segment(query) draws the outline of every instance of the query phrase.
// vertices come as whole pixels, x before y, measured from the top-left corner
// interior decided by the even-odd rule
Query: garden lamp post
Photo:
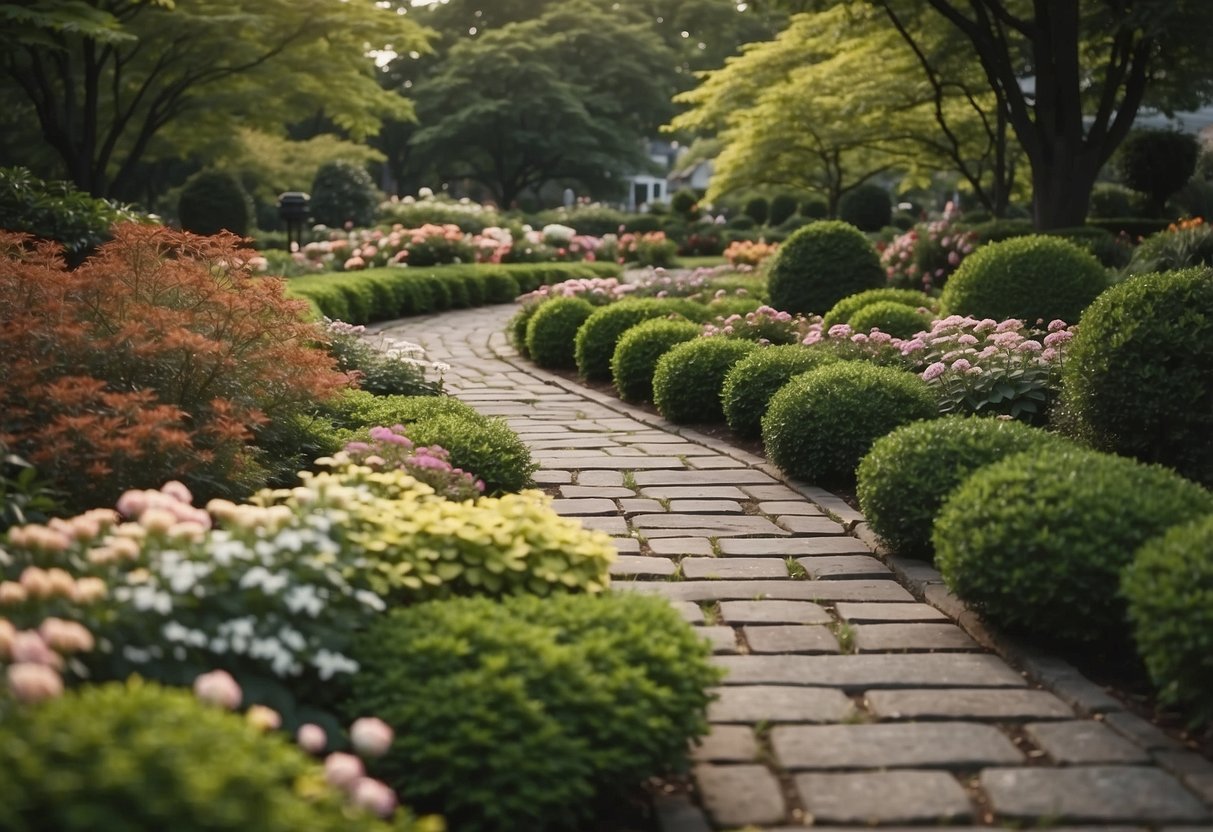
[[[304,223],[309,219],[310,196],[302,192],[285,192],[278,197],[278,204],[280,215],[287,227],[287,239],[289,252],[302,249],[302,236]]]

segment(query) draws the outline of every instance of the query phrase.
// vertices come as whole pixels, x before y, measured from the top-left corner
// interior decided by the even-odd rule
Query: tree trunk
[[[1100,166],[1094,152],[1087,148],[1053,147],[1054,151],[1043,158],[1032,159],[1032,175],[1034,202],[1034,223],[1037,230],[1043,231],[1084,226],[1088,212],[1090,197]]]

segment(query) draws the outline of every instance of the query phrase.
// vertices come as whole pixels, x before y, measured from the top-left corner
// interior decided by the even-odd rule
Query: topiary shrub
[[[344,228],[348,223],[356,227],[366,227],[374,224],[381,197],[368,172],[361,166],[350,162],[335,160],[324,164],[318,169],[312,185],[310,207],[315,222],[334,228]]]
[[[575,340],[578,330],[596,309],[585,299],[561,297],[549,300],[540,305],[527,324],[526,346],[529,356],[543,368],[575,369]]]
[[[915,289],[879,288],[860,292],[844,298],[834,305],[823,317],[822,328],[827,331],[836,324],[850,323],[852,316],[862,308],[871,304],[881,302],[893,302],[902,304],[913,309],[926,308],[932,312],[938,312],[939,300]]]
[[[856,332],[867,333],[875,328],[896,338],[908,339],[930,327],[932,316],[928,313],[923,313],[906,305],[892,301],[879,301],[864,306],[853,314],[850,319],[850,324]]]
[[[1173,130],[1137,130],[1130,134],[1120,146],[1113,158],[1114,167],[1125,185],[1146,195],[1150,212],[1155,216],[1160,215],[1169,196],[1179,190],[1193,176],[1201,147],[1200,141],[1196,136]]]
[[[753,218],[745,214],[742,214],[729,219],[726,224],[727,229],[738,231],[749,231],[755,229],[758,225]]]
[[[517,278],[508,272],[494,271],[483,274],[483,281],[484,299],[486,303],[495,304],[511,303],[522,291]]]
[[[755,197],[746,202],[743,208],[743,214],[753,219],[756,226],[761,226],[766,224],[769,216],[769,203],[765,198],[759,197]]]
[[[204,170],[187,179],[180,195],[178,206],[178,216],[183,230],[202,235],[213,235],[225,230],[240,236],[246,236],[252,223],[252,208],[250,198],[234,175],[226,171],[216,170]]]
[[[698,338],[692,341],[675,345],[658,360],[653,377],[653,403],[663,417],[675,423],[720,422],[724,417],[720,397],[725,377],[732,366],[758,347],[754,342],[722,338]]]
[[[1030,325],[1039,322],[1046,324],[1053,320],[1076,321],[1084,310],[1108,285],[1107,273],[1092,255],[1066,240],[1041,235],[1009,239],[979,248],[964,260],[945,286],[941,299],[943,313],[1001,320],[1012,318],[1023,320]]]
[[[761,420],[776,392],[795,376],[840,360],[833,353],[799,345],[783,345],[759,349],[739,361],[726,374],[721,393],[722,410],[730,430],[742,437],[755,438],[761,434]]]
[[[933,530],[936,561],[949,587],[991,623],[1012,630],[1077,642],[1125,634],[1125,604],[1118,592],[1119,576],[1139,546],[1173,526],[1213,512],[1213,494],[1167,469],[1085,449],[1073,448],[1019,453],[977,471],[946,498]]]
[[[421,826],[400,815],[391,825],[345,805],[339,794],[325,785],[323,768],[280,734],[266,734],[242,717],[199,702],[191,693],[133,679],[130,683],[88,686],[30,708],[6,708],[0,727],[0,762],[6,775],[0,779],[0,830],[54,829],[58,832],[94,832],[98,830],[209,832],[295,832],[302,829],[329,832],[440,829],[430,821]]]
[[[918,419],[930,419],[938,416],[935,397],[926,382],[910,372],[858,362],[845,361],[825,366],[795,378],[775,394],[762,421],[762,438],[768,457],[791,477],[825,485],[853,483],[857,466],[874,441],[902,425]]]
[[[1185,476],[1213,486],[1213,327],[1213,267],[1133,277],[1102,294],[1083,315],[1063,369],[1063,400],[1075,432],[1098,448],[1173,467]]]
[[[982,467],[1014,454],[1031,450],[1041,453],[1054,446],[1068,446],[1064,439],[1020,422],[973,416],[949,416],[944,418],[905,425],[876,440],[860,463],[857,473],[857,494],[861,509],[871,526],[890,548],[900,555],[929,559],[934,555],[931,537],[934,521],[946,497],[970,475]]]
[[[1208,557],[1213,548],[1213,514],[1176,528],[1144,544],[1122,576],[1121,590],[1126,599],[1136,645],[1163,701],[1184,707],[1198,723],[1213,721],[1213,602],[1213,558]]]
[[[831,308],[844,298],[864,290],[882,287],[887,279],[875,249],[863,234],[851,225],[836,221],[818,221],[810,224],[793,233],[781,246],[772,263],[768,279],[770,302],[775,308],[792,313],[819,314]]]
[[[841,195],[838,206],[838,215],[841,220],[850,224],[865,232],[875,232],[889,225],[892,217],[892,204],[888,191],[882,187],[872,184],[863,184]]]
[[[373,624],[356,654],[361,664],[348,714],[376,713],[396,729],[396,739],[378,769],[412,805],[442,810],[454,829],[475,832],[508,829],[538,830],[588,828],[596,810],[630,792],[648,777],[668,772],[684,762],[688,742],[705,733],[708,690],[721,676],[709,663],[709,648],[665,600],[628,593],[543,599],[519,597],[496,603],[477,598],[433,603],[398,610]]]
[[[636,402],[650,400],[653,394],[652,387],[654,373],[659,359],[676,344],[697,339],[702,331],[701,325],[690,321],[657,319],[645,321],[625,331],[618,340],[611,359],[611,372],[614,385],[623,399]]]
[[[1092,218],[1130,218],[1142,216],[1146,210],[1146,201],[1142,194],[1123,185],[1107,182],[1095,183],[1092,190],[1088,215]]]
[[[700,196],[692,189],[682,188],[670,196],[670,208],[673,213],[685,219],[697,219],[700,213],[698,205]]]
[[[646,320],[677,314],[689,319],[704,320],[709,316],[703,306],[684,299],[659,299],[647,298],[624,301],[598,309],[581,325],[576,334],[574,345],[575,361],[579,373],[588,380],[605,380],[611,378],[611,360],[618,340],[625,331]]]
[[[798,201],[795,197],[788,194],[778,194],[770,200],[768,222],[772,227],[782,227],[787,220],[798,213]]]
[[[507,332],[510,342],[523,357],[530,357],[526,344],[527,330],[531,319],[542,303],[529,303],[521,306],[507,324]]]

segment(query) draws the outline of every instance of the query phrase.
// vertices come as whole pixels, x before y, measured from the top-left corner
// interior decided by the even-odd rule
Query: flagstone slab
[[[771,742],[777,758],[786,767],[793,770],[816,769],[940,768],[960,769],[1020,763],[1025,759],[1009,738],[990,725],[959,722],[942,723],[908,723],[802,726],[776,726],[771,733]]]
[[[990,800],[996,816],[1006,820],[1099,823],[1107,822],[1130,823],[1135,822],[1158,823],[1207,822],[1210,817],[1210,811],[1173,777],[1155,768],[1131,766],[1095,766],[1066,768],[1038,767],[1008,769],[998,768],[982,771],[979,782]]]
[[[933,654],[891,654],[800,656],[777,656],[755,655],[717,658],[716,663],[728,672],[725,684],[780,684],[835,687],[858,692],[879,688],[1013,688],[1027,685],[1022,676],[997,657],[983,654],[955,653]]]

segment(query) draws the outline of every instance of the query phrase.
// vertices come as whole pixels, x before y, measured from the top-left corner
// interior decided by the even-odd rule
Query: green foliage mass
[[[837,324],[850,322],[853,315],[864,307],[874,303],[889,301],[902,304],[913,309],[926,308],[933,312],[938,312],[940,301],[920,291],[911,289],[880,288],[859,292],[844,298],[837,303],[824,315],[822,323],[823,331]]]
[[[1077,321],[1082,312],[1108,285],[1107,272],[1092,255],[1070,242],[1050,236],[1035,235],[1013,238],[979,248],[965,259],[949,279],[941,298],[942,313],[1000,320],[1017,317],[1029,325],[1060,319],[1068,323]]]
[[[1126,634],[1125,603],[1118,591],[1120,575],[1138,547],[1171,527],[1213,512],[1213,494],[1167,469],[1116,456],[1075,448],[1017,454],[979,470],[948,496],[936,520],[933,536],[937,563],[949,587],[995,626],[1075,642]]]
[[[721,676],[709,663],[710,649],[664,600],[628,593],[539,599],[523,596],[496,603],[480,599],[425,604],[397,611],[373,625],[356,654],[361,664],[349,715],[376,713],[396,728],[396,740],[379,769],[412,805],[441,810],[456,829],[478,832],[504,829],[551,830],[588,828],[597,808],[630,792],[645,779],[682,765],[689,741],[705,733],[708,690]]]
[[[984,466],[1016,453],[1043,449],[1066,444],[1061,438],[1019,422],[972,416],[949,416],[944,418],[905,425],[876,440],[859,465],[857,493],[861,510],[873,529],[899,555],[929,559],[933,556],[931,536],[934,521],[947,496],[971,474]]]
[[[1102,449],[1166,465],[1205,485],[1213,485],[1213,339],[1213,267],[1134,277],[1102,294],[1084,313],[1063,369],[1063,402],[1077,434]]]
[[[863,306],[852,315],[849,322],[855,331],[862,333],[868,333],[875,328],[896,338],[907,339],[922,331],[929,329],[931,324],[931,316],[908,306],[894,301],[879,301]]]
[[[781,246],[770,269],[768,280],[771,306],[791,313],[820,314],[830,309],[842,299],[865,290],[883,287],[886,277],[875,249],[863,234],[850,224],[835,221],[818,221],[805,226],[792,234]]]
[[[621,397],[629,402],[649,401],[652,397],[653,376],[659,359],[676,344],[697,339],[702,331],[701,325],[688,321],[656,319],[646,321],[630,328],[623,333],[616,344],[611,360],[612,379]]]
[[[1120,146],[1114,156],[1114,167],[1125,185],[1147,196],[1154,216],[1160,213],[1168,197],[1180,189],[1193,175],[1201,148],[1200,140],[1194,135],[1172,130],[1139,130],[1130,134]]]
[[[938,415],[935,397],[926,382],[913,373],[859,362],[845,361],[828,365],[795,378],[775,394],[761,423],[763,444],[770,459],[791,477],[822,485],[853,484],[857,465],[876,440],[902,425],[920,419],[932,419]]]
[[[838,212],[839,218],[865,232],[875,232],[889,225],[892,217],[892,202],[888,192],[885,188],[872,184],[863,184],[845,193],[839,199]]]
[[[1213,558],[1208,557],[1213,548],[1213,515],[1208,515],[1191,523],[1173,528],[1163,536],[1151,540],[1140,549],[1122,576],[1121,591],[1126,598],[1136,645],[1164,701],[1185,707],[1196,721],[1213,721]]]
[[[356,227],[366,227],[374,224],[381,197],[365,167],[339,160],[326,163],[319,168],[312,184],[310,208],[316,222],[338,230],[350,222]]]
[[[241,236],[247,235],[252,225],[252,206],[250,198],[234,175],[225,171],[215,170],[203,170],[190,178],[182,189],[178,206],[178,214],[183,230],[203,235],[212,235],[225,230]]]
[[[6,832],[52,829],[62,832],[94,832],[98,830],[209,832],[295,832],[306,829],[320,832],[435,831],[433,823],[416,824],[401,816],[391,825],[344,806],[344,800],[325,785],[322,768],[282,735],[263,733],[240,716],[201,703],[189,692],[132,679],[129,683],[88,686],[29,709],[8,709],[0,722],[0,762],[6,775],[0,779],[0,828]]]
[[[595,307],[586,300],[576,297],[562,297],[549,300],[540,305],[527,324],[526,344],[529,356],[542,368],[572,369],[576,367],[575,352],[575,341],[579,328],[595,312]]]
[[[610,363],[618,341],[624,332],[637,324],[649,319],[678,315],[690,320],[707,320],[708,314],[704,306],[685,299],[656,299],[649,298],[623,301],[598,309],[582,325],[577,332],[574,344],[576,366],[580,374],[590,380],[608,380],[611,376]]]
[[[739,436],[753,438],[760,436],[762,419],[774,394],[795,376],[839,360],[833,353],[798,345],[779,345],[756,350],[738,362],[727,372],[722,389],[721,400],[725,419],[730,429]]]
[[[720,397],[725,377],[732,366],[758,347],[754,342],[718,337],[696,339],[675,345],[657,361],[652,383],[654,404],[661,415],[674,423],[719,422],[724,418]]]

